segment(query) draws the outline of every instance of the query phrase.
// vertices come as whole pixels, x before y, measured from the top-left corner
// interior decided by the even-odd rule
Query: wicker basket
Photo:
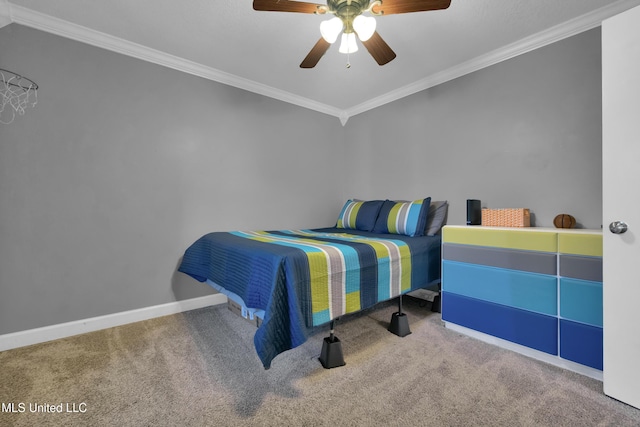
[[[482,220],[481,224],[484,226],[511,227],[530,227],[530,213],[529,209],[523,208],[493,209],[482,208]]]

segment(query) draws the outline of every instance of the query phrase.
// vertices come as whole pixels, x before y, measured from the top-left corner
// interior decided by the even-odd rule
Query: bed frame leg
[[[330,336],[324,338],[321,354],[319,360],[325,369],[330,369],[336,367],[343,366],[346,364],[344,361],[341,343],[339,339],[334,334],[334,328],[335,322],[333,319],[330,324]]]
[[[432,304],[431,311],[434,312],[441,313],[441,283],[439,283],[438,286],[438,292],[436,296],[435,294]]]
[[[403,337],[411,334],[407,316],[402,311],[402,295],[400,295],[398,300],[399,302],[399,311],[392,314],[391,321],[388,330],[398,336]]]

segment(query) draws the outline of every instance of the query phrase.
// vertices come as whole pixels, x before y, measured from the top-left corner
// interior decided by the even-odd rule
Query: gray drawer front
[[[452,244],[445,243],[443,246],[443,259],[448,260],[496,267],[501,268],[553,275],[557,275],[557,260],[556,253],[550,253],[497,248],[483,247],[466,245]]]
[[[575,278],[580,279],[599,282],[603,282],[603,275],[602,258],[598,257],[572,256],[573,255],[560,255],[560,268],[559,275],[563,277]]]

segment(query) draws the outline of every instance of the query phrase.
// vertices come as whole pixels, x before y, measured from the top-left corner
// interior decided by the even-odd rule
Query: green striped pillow
[[[379,213],[378,218],[372,231],[376,233],[405,235],[413,237],[424,235],[431,198],[429,197],[424,199],[405,202],[385,201]]]
[[[351,229],[355,229],[365,231],[371,231],[374,226],[380,210],[384,202],[383,200],[365,201],[359,201],[351,199],[346,202],[341,211],[337,221],[336,228]]]

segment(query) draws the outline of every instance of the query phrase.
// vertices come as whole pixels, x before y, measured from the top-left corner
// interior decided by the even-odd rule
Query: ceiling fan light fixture
[[[353,28],[357,34],[360,40],[364,42],[370,39],[374,33],[376,29],[376,21],[374,17],[369,17],[362,15],[358,15],[353,22]]]
[[[376,31],[376,18],[361,16],[365,13],[380,16],[447,9],[450,5],[452,0],[326,0],[326,6],[302,0],[253,0],[253,9],[259,11],[289,12],[320,15],[332,14],[336,17],[320,24],[320,29],[322,36],[300,64],[300,68],[313,68],[342,32],[342,38],[339,52],[348,54],[356,52],[358,48],[356,38],[361,40],[366,49],[379,65],[384,65],[396,58],[396,54]]]
[[[339,50],[340,53],[347,54],[353,53],[357,52],[358,48],[356,41],[355,33],[351,32],[342,34],[341,43]]]
[[[329,43],[333,44],[337,39],[340,33],[343,29],[343,23],[341,19],[335,16],[334,18],[324,21],[320,24],[320,31],[323,39]]]

